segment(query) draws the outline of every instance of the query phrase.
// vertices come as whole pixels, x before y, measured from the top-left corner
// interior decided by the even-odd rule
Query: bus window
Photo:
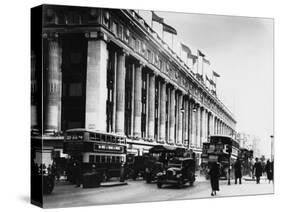
[[[122,138],[123,137],[119,137],[119,144],[122,144],[123,143]]]
[[[112,143],[118,143],[116,141],[116,137],[112,137]]]
[[[98,134],[95,134],[96,140],[96,141],[100,141],[100,136],[102,135]]]
[[[102,134],[100,136],[100,141],[106,141],[106,135]]]
[[[105,156],[101,156],[101,163],[105,163],[106,162],[105,159],[106,161]]]
[[[115,162],[116,157],[114,156],[112,156],[112,163],[116,163]]]
[[[91,132],[90,134],[89,132],[89,138],[90,140],[95,141],[96,139],[96,134]]]
[[[111,135],[107,135],[107,139],[106,142],[110,142],[111,144],[112,140],[112,136]]]
[[[97,155],[95,159],[96,159],[96,163],[100,163],[101,162],[100,158],[101,157]]]
[[[89,162],[91,163],[95,163],[96,162],[95,159],[95,155],[90,155],[89,158]]]

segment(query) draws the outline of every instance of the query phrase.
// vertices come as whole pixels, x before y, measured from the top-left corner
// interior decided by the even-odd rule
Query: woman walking
[[[267,174],[267,179],[269,180],[269,184],[273,179],[273,167],[272,163],[268,160],[267,159],[267,163],[265,167],[265,170]]]
[[[219,163],[215,162],[212,162],[210,165],[210,171],[209,171],[211,187],[212,189],[211,196],[212,196],[216,195],[216,191],[219,191],[219,182],[220,172],[220,168]]]

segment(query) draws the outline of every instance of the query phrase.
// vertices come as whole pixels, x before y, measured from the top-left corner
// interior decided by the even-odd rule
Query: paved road
[[[185,186],[179,189],[172,186],[166,186],[160,189],[157,188],[156,184],[147,184],[143,181],[139,180],[140,181],[128,181],[128,185],[113,187],[104,187],[88,189],[77,188],[73,185],[57,185],[51,195],[44,196],[44,207],[48,208],[59,207],[69,207],[90,205],[111,204],[130,203],[141,202],[162,201],[199,198],[210,198],[210,185],[208,181],[195,182],[193,186]],[[252,181],[244,181],[240,186],[239,184],[235,185],[233,183],[229,186],[226,181],[220,181],[220,190],[216,197],[221,197],[241,195],[271,194],[274,193],[273,184],[268,184],[264,179],[259,185]]]

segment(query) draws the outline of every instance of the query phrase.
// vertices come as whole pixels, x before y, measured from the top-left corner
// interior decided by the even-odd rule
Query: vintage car
[[[158,173],[163,171],[164,170],[164,166],[163,162],[158,161],[154,159],[149,159],[151,160],[146,161],[145,170],[145,179],[147,183],[151,183],[151,182],[156,180],[157,179],[157,175]]]
[[[178,152],[180,152],[180,149],[172,146],[164,145],[156,145],[149,150],[148,156],[144,163],[145,165],[145,179],[147,183],[149,183],[157,180],[157,173],[162,172],[165,168],[167,165],[169,158],[175,157]]]
[[[169,159],[167,169],[162,172],[157,173],[157,184],[158,188],[161,188],[163,184],[170,184],[177,185],[177,187],[180,187],[185,184],[188,183],[192,186],[195,180],[195,160],[192,158],[176,157]]]
[[[126,167],[125,174],[128,179],[130,178],[134,180],[135,180],[140,177],[144,179],[145,179],[145,172],[146,164],[148,160],[149,156],[145,154],[141,156],[136,156],[132,154],[128,154],[126,160]]]

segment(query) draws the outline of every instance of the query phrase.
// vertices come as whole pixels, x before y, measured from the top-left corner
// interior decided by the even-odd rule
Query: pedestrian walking
[[[235,176],[235,184],[237,184],[237,179],[239,179],[239,184],[242,184],[242,179],[241,181],[242,175],[242,165],[239,158],[238,158],[235,163],[234,166],[235,174],[234,172]]]
[[[255,175],[256,179],[256,183],[259,184],[260,182],[260,178],[262,175],[263,170],[262,167],[261,163],[257,157],[255,160],[256,161],[253,168],[254,168]]]
[[[267,180],[268,178],[269,184],[273,179],[273,163],[269,162],[271,161],[269,160],[268,159],[265,167],[265,169],[267,176]]]
[[[82,175],[81,170],[82,172],[81,162],[78,160],[76,160],[73,165],[74,183],[75,181],[76,187],[80,187],[81,185],[81,180],[82,176],[80,175]]]
[[[210,165],[210,171],[209,171],[211,187],[212,189],[211,196],[212,196],[216,195],[216,191],[219,191],[219,182],[220,172],[220,168],[219,163],[215,162],[212,162]]]

